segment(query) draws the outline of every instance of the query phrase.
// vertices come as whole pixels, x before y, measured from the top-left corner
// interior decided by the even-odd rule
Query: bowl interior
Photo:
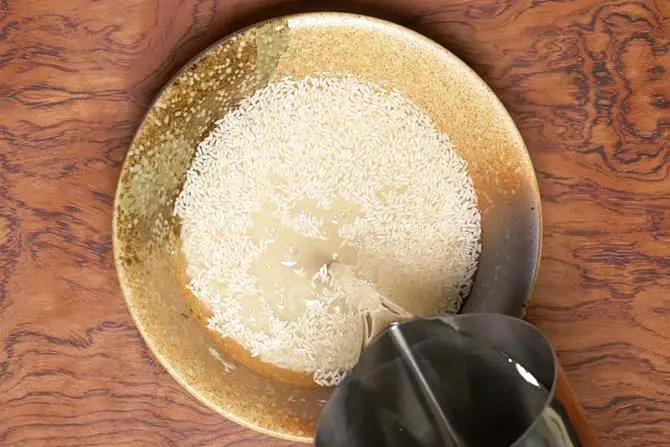
[[[401,27],[377,19],[338,13],[316,13],[274,19],[241,31],[212,46],[182,70],[161,93],[147,115],[129,149],[119,181],[114,212],[114,253],[122,288],[130,310],[146,342],[172,376],[203,402],[231,419],[259,431],[290,439],[310,441],[318,415],[329,394],[329,389],[310,388],[272,380],[245,367],[223,352],[203,323],[202,309],[182,292],[178,243],[179,223],[171,213],[197,144],[205,137],[217,119],[267,83],[289,76],[297,79],[315,73],[351,74],[401,92],[432,117],[439,131],[448,133],[460,155],[468,161],[482,215],[482,252],[478,274],[464,310],[520,314],[532,288],[539,255],[541,229],[539,195],[532,165],[518,132],[504,108],[480,78],[452,54],[426,38]]]

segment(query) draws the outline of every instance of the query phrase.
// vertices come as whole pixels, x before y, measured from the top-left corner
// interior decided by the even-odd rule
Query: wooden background
[[[530,319],[548,332],[604,446],[670,446],[670,59],[670,0],[389,0],[334,2],[263,0],[0,0],[0,445],[211,445],[289,445],[262,437],[228,422],[196,402],[169,377],[146,349],[125,307],[114,272],[110,228],[115,182],[129,141],[157,90],[183,63],[216,39],[262,18],[312,9],[334,9],[367,13],[396,21],[434,38],[472,65],[502,98],[521,130],[533,158],[542,191],[545,223],[544,254]]]

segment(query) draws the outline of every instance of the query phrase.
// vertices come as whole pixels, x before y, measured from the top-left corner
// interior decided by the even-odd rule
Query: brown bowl
[[[128,307],[146,343],[172,376],[202,402],[234,421],[261,432],[293,440],[310,441],[320,410],[331,390],[301,386],[272,379],[251,369],[225,351],[203,324],[203,310],[183,292],[183,277],[178,256],[179,222],[171,214],[196,146],[213,127],[216,120],[267,83],[287,76],[298,78],[317,72],[351,74],[399,90],[432,117],[439,131],[449,134],[458,152],[469,164],[482,216],[482,251],[479,270],[464,310],[520,314],[530,295],[538,264],[541,234],[540,199],[532,165],[523,142],[509,114],[484,82],[467,66],[447,50],[427,38],[395,24],[368,17],[338,13],[312,13],[274,19],[237,32],[210,47],[179,72],[163,90],[147,114],[128,151],[118,185],[114,208],[114,253],[118,274]]]

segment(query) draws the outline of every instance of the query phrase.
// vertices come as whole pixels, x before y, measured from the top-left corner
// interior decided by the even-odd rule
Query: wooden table
[[[261,0],[0,0],[0,445],[206,445],[265,446],[289,444],[263,438],[212,413],[177,385],[147,351],[126,309],[114,272],[111,238],[112,199],[122,159],[133,134],[155,93],[180,66],[216,39],[263,18],[312,9],[334,9],[365,13],[396,21],[432,37],[464,59],[495,89],[513,115],[528,145],[541,186],[544,215],[544,253],[530,319],[541,326],[557,346],[562,362],[605,446],[670,446],[670,1],[540,0],[376,0],[348,2]]]

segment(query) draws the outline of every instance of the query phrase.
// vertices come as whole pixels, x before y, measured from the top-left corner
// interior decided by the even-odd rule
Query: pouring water
[[[520,320],[503,315],[473,314],[431,319],[416,319],[367,285],[371,290],[359,285],[360,308],[366,316],[367,334],[358,364],[336,389],[323,411],[317,427],[316,445],[324,447],[337,446],[429,446],[486,447],[533,446],[566,447],[588,445],[593,436],[580,433],[555,395],[558,366],[551,345],[534,327]],[[327,267],[332,281],[359,281],[350,270],[334,263]]]

